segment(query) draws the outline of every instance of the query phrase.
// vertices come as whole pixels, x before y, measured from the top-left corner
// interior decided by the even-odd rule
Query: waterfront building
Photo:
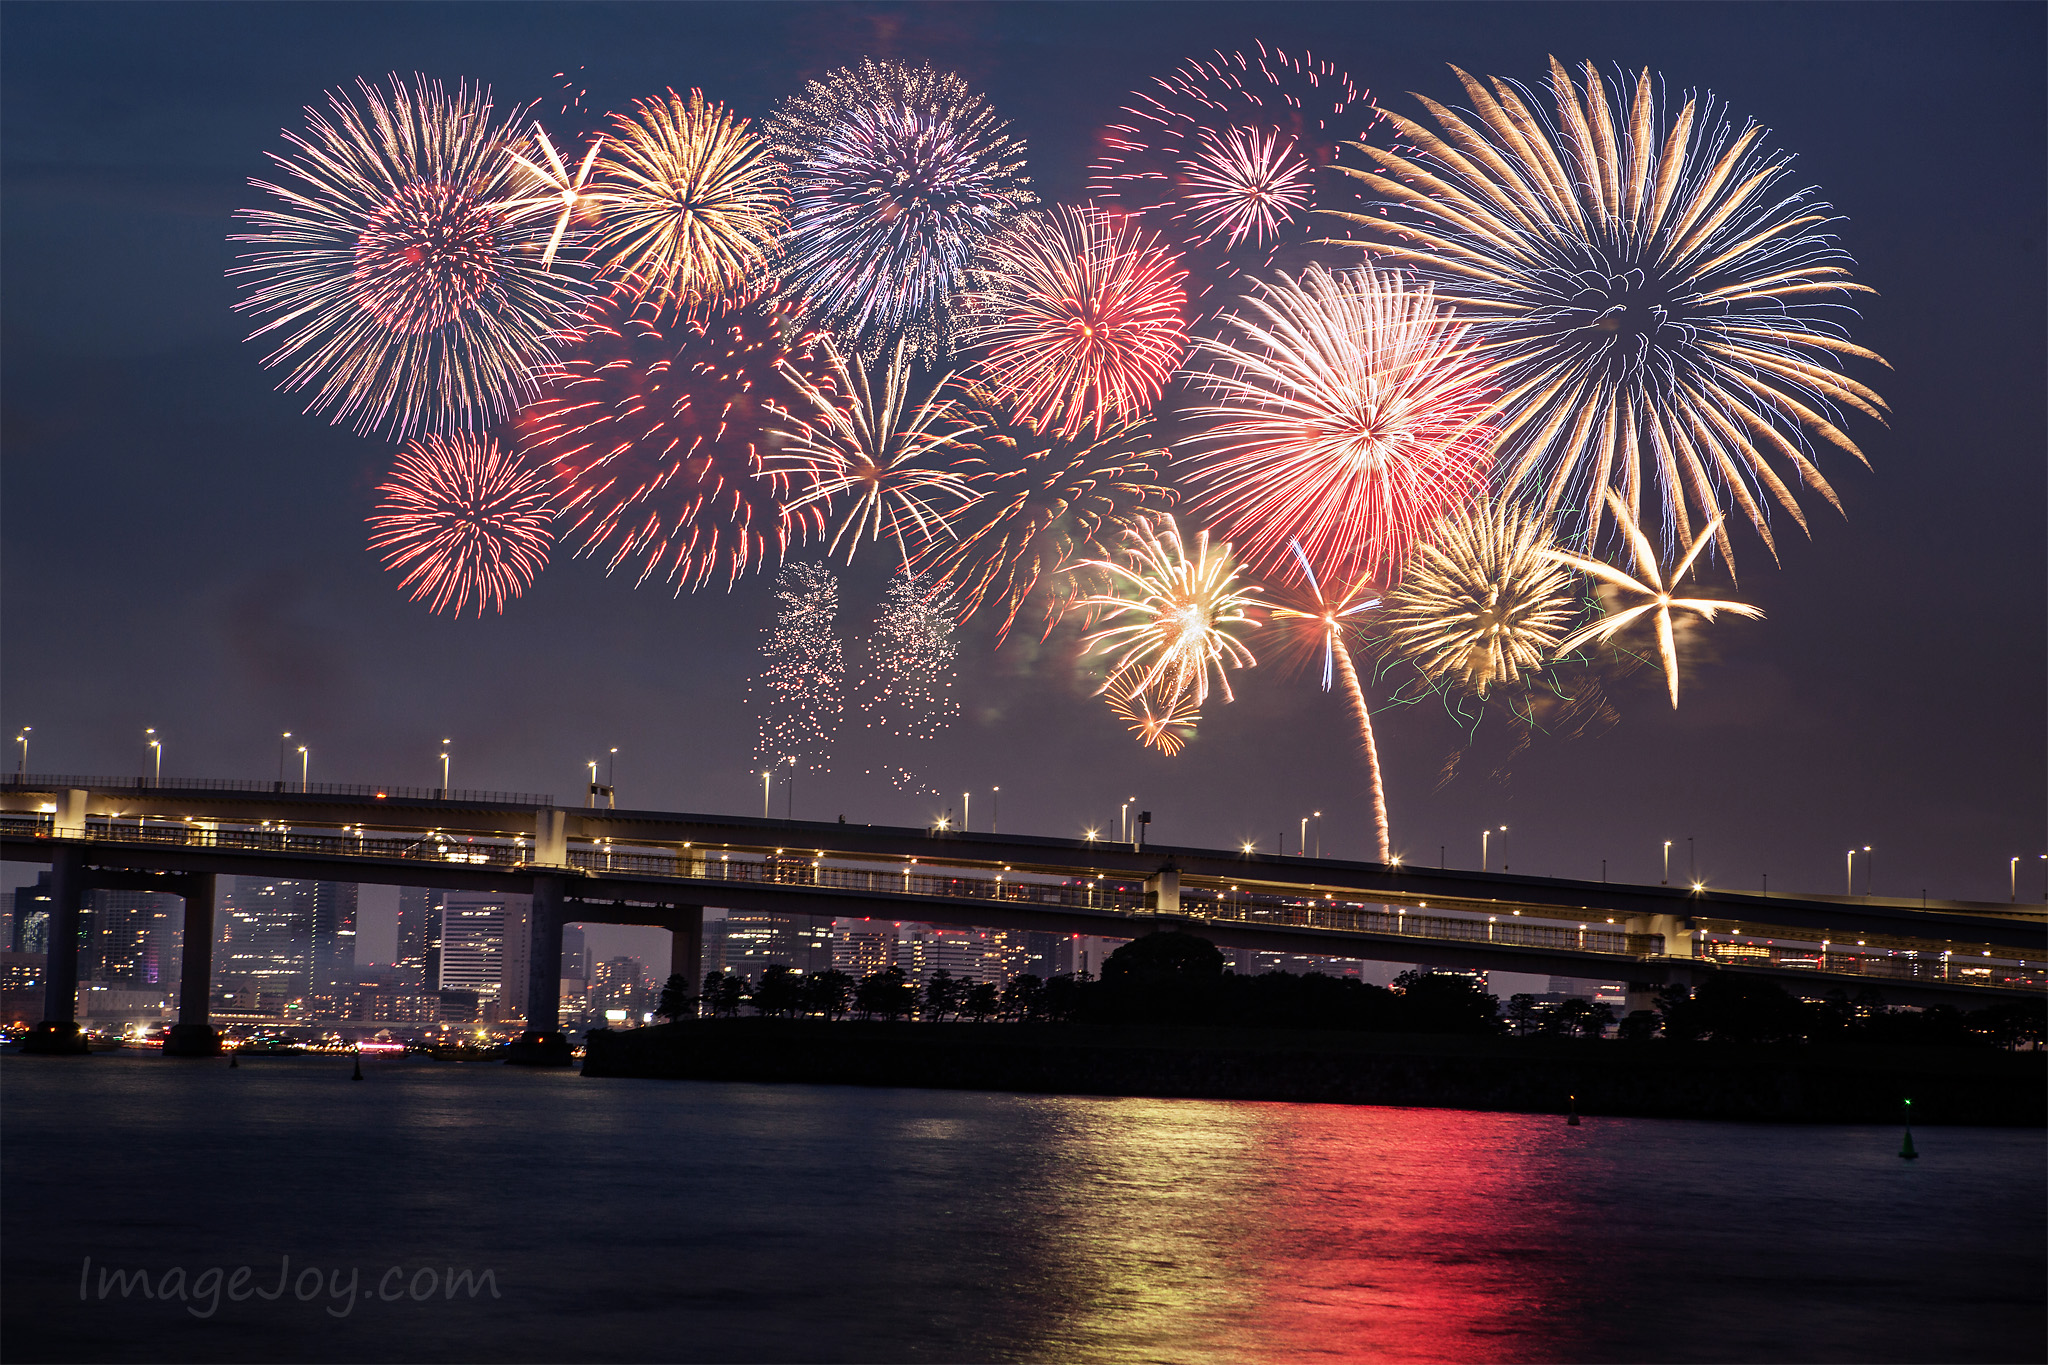
[[[215,975],[223,981],[237,980],[256,984],[265,1004],[280,1007],[307,994],[311,971],[315,883],[236,876],[226,893],[221,920],[222,935],[215,954]]]
[[[723,920],[707,920],[704,927],[704,971],[728,971],[757,982],[765,966],[779,962],[805,974],[830,970],[834,962],[834,919],[746,912],[730,912]]]
[[[525,899],[501,893],[451,891],[443,894],[439,936],[435,990],[472,992],[479,1000],[497,998],[503,986],[507,927],[512,914],[511,901]]]
[[[647,1007],[643,966],[638,959],[628,956],[619,956],[594,965],[589,991],[588,1013],[611,1022],[639,1022]]]
[[[834,922],[832,967],[857,981],[873,974],[886,971],[894,963],[898,924],[892,920],[841,919]]]

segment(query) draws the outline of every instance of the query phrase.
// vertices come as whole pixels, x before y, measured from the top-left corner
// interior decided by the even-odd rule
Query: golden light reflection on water
[[[1067,1313],[1047,1334],[1049,1355],[1112,1361],[1477,1360],[1567,1356],[1572,1332],[1562,1316],[1589,1307],[1588,1265],[1558,1254],[1550,1187],[1561,1175],[1605,1162],[1580,1133],[1543,1117],[1432,1111],[1424,1124],[1412,1110],[1106,1099],[1083,1107],[1069,1100],[1045,1137],[1057,1141],[1069,1217],[1048,1248]]]

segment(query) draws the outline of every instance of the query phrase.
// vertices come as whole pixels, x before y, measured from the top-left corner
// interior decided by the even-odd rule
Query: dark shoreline
[[[1581,1114],[1806,1123],[1897,1122],[1909,1097],[1914,1123],[2048,1127],[2048,1053],[2012,1053],[1986,1047],[1692,1044],[1203,1027],[892,1023],[752,1018],[696,1021],[590,1035],[584,1076],[992,1090],[1015,1092],[1356,1104],[1564,1114],[1573,1101]]]

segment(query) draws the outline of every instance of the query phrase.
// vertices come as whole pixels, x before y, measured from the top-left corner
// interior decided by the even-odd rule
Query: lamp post
[[[2017,900],[2017,865],[2019,858],[2015,855],[2010,861],[2011,890],[2010,899],[2014,904]],[[24,756],[25,754],[25,739],[24,741]],[[25,769],[25,755],[24,757],[24,771]]]
[[[1302,817],[1300,821],[1298,852],[1297,856],[1306,857],[1308,848],[1307,831],[1308,817]]]
[[[153,755],[154,769],[153,786],[161,786],[161,742],[155,737],[156,733],[153,727],[146,730],[148,738],[147,745]]]
[[[1866,898],[1870,898],[1873,892],[1874,854],[1872,846],[1864,846],[1862,850],[1866,856],[1866,887],[1865,894]]]
[[[301,793],[309,792],[309,752],[308,747],[303,745],[297,747],[297,752],[301,759]]]
[[[1847,851],[1845,874],[1845,897],[1853,897],[1853,862],[1856,851],[1853,847]]]
[[[1120,809],[1120,842],[1130,842],[1128,815],[1129,807],[1135,800],[1135,796],[1127,797]]]
[[[281,733],[278,755],[279,759],[277,779],[280,791],[285,778],[286,755],[288,743],[292,736],[292,732],[287,731]]]
[[[1490,867],[1490,852],[1489,843],[1491,834],[1496,831],[1492,829],[1482,830],[1482,872],[1488,871]],[[1497,831],[1505,834],[1506,826],[1499,826]]]
[[[971,791],[965,791],[963,795],[963,812],[961,826],[963,833],[971,833]]]
[[[991,793],[991,803],[992,807],[991,820],[991,834],[997,833],[999,820],[999,800],[1000,786],[992,786]]]
[[[450,787],[450,747],[453,741],[447,737],[442,740],[443,750],[439,756],[442,768],[442,781],[441,794],[443,799],[448,799]]]
[[[786,787],[786,821],[793,821],[793,798],[794,782],[798,760],[794,754],[785,758],[790,767],[790,772],[787,778]]]
[[[589,775],[586,796],[586,808],[594,808],[597,791],[596,771],[597,765],[596,760],[587,760],[586,765]]]
[[[761,775],[763,780],[763,820],[769,819],[769,807],[772,778],[772,769],[763,771]]]
[[[27,771],[27,766],[29,735],[32,728],[25,726],[17,737],[17,742],[20,746],[20,753],[19,774],[25,778]]]
[[[1663,874],[1661,884],[1668,885],[1669,879],[1669,863],[1672,840],[1665,840],[1663,844]]]
[[[1316,824],[1315,856],[1320,859],[1320,840],[1322,812],[1316,810],[1313,814]]]

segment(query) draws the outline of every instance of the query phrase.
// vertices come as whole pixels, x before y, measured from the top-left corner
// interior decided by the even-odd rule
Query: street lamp
[[[450,755],[449,748],[452,744],[452,739],[445,738],[441,741],[444,747],[439,756],[442,768],[442,783],[441,794],[443,799],[448,799],[450,784]]]
[[[1856,850],[1852,847],[1847,853],[1846,857],[1845,880],[1845,897],[1853,897],[1853,862]]]
[[[790,765],[790,772],[786,784],[786,821],[793,821],[793,798],[794,782],[798,760],[796,755],[790,755],[784,760]]]
[[[1317,825],[1315,847],[1316,850],[1315,855],[1319,860],[1320,856],[1320,839],[1322,812],[1316,811],[1312,813]]]
[[[971,791],[963,793],[963,806],[962,829],[963,833],[971,833]]]
[[[153,727],[145,730],[148,737],[148,748],[153,752],[154,770],[153,786],[161,786],[161,743],[155,736],[156,732]]]
[[[594,808],[598,788],[596,778],[597,761],[593,760],[586,760],[586,766],[589,772],[589,779],[586,796],[586,808]]]
[[[19,774],[25,778],[27,771],[27,766],[29,735],[32,728],[25,726],[17,737],[17,742],[21,747]]]
[[[1298,856],[1306,857],[1308,848],[1307,833],[1307,825],[1309,817],[1301,817],[1298,841]]]
[[[2011,860],[2010,874],[2011,878],[2011,892],[2010,899],[2015,904],[2017,900],[2017,865],[2019,858],[2015,855]],[[24,740],[24,756],[25,754],[25,738]],[[24,771],[25,769],[25,755],[24,757]]]
[[[999,800],[1000,786],[993,786],[991,800],[992,807],[991,820],[991,834],[996,833],[999,821]]]
[[[277,778],[280,791],[285,778],[285,767],[288,741],[292,738],[292,732],[281,732],[279,750],[279,761]]]
[[[1670,852],[1673,840],[1665,840],[1663,844],[1663,876],[1660,884],[1669,885],[1669,868]]]
[[[1490,864],[1490,852],[1489,843],[1491,834],[1496,830],[1482,830],[1482,872],[1488,871]],[[1499,826],[1497,831],[1505,834],[1506,826]]]
[[[1874,868],[1874,854],[1871,846],[1864,846],[1862,850],[1866,856],[1866,898],[1871,897],[1873,889],[1872,883]]]
[[[1127,797],[1120,809],[1120,842],[1130,842],[1128,815],[1129,806],[1135,801],[1135,796]]]
[[[769,807],[772,778],[772,769],[762,771],[763,785],[763,820],[769,819]]]
[[[302,793],[309,791],[309,751],[307,746],[298,746],[297,751],[301,759],[301,789]]]

